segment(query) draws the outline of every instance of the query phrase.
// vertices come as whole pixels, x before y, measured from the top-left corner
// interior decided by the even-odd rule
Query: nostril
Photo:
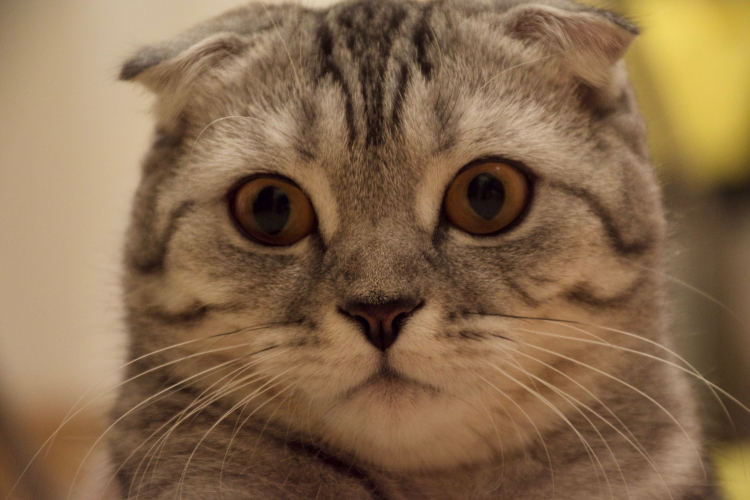
[[[399,314],[394,317],[391,323],[391,329],[397,334],[399,333],[404,323],[409,316],[413,311],[408,312],[404,312]]]
[[[357,315],[355,315],[351,317],[360,324],[362,328],[366,335],[370,335],[373,329],[370,323],[365,317]]]
[[[384,351],[394,343],[407,318],[425,303],[423,301],[408,299],[399,299],[375,303],[364,301],[352,301],[339,308],[339,312],[359,323],[368,341],[377,348]]]

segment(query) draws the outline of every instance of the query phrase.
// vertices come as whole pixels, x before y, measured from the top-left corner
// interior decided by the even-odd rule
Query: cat
[[[315,9],[294,5],[249,4],[212,19],[173,40],[141,50],[122,67],[121,79],[140,83],[155,93],[156,136],[144,163],[126,242],[124,289],[130,361],[111,416],[110,461],[122,499],[410,498],[503,499],[702,499],[715,497],[686,366],[671,353],[662,269],[665,222],[644,129],[622,60],[639,29],[616,15],[563,0],[361,0]]]

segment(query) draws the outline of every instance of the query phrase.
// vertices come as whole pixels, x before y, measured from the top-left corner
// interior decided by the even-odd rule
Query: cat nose
[[[378,349],[385,352],[395,341],[406,319],[417,310],[423,306],[424,302],[416,299],[397,299],[380,303],[364,302],[350,302],[339,308],[339,312],[359,322],[368,341]]]

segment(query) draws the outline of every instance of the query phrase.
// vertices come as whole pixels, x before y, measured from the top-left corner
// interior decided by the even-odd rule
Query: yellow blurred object
[[[727,500],[745,500],[750,499],[750,443],[745,443],[744,445],[724,446],[718,449],[715,454],[715,459],[720,483],[722,486],[723,492]]]
[[[647,85],[641,82],[639,90],[657,92],[652,98],[665,116],[647,116],[653,127],[669,126],[670,144],[666,149],[663,144],[653,144],[658,161],[676,162],[692,180],[702,183],[725,183],[735,181],[747,176],[750,165],[750,2],[743,0],[630,0],[625,3],[629,14],[644,30],[634,48],[638,61],[649,76]],[[639,68],[634,68],[638,84]],[[665,136],[664,131],[656,131],[656,135]]]

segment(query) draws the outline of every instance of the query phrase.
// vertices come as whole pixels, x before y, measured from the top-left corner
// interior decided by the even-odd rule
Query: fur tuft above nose
[[[359,323],[368,341],[378,349],[385,352],[396,340],[405,320],[417,310],[423,306],[424,302],[417,299],[409,299],[392,300],[379,303],[351,301],[339,308],[339,312]]]

